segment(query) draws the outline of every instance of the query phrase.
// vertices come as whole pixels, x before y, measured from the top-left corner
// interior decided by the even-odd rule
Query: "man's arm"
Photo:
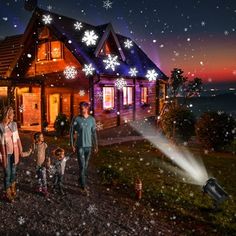
[[[93,146],[95,150],[96,153],[98,150],[98,145],[97,136],[96,127],[96,123],[95,119],[93,119],[93,123],[91,132],[92,134],[92,138]]]

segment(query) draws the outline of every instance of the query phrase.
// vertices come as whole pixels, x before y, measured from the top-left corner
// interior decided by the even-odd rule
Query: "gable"
[[[121,60],[125,61],[125,56],[122,50],[121,51],[121,46],[119,40],[118,40],[116,35],[111,24],[108,24],[108,25],[95,51],[95,56],[103,55],[114,54],[119,56]]]

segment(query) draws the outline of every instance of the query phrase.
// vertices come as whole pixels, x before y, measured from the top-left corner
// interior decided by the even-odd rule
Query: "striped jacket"
[[[22,153],[22,147],[18,131],[16,122],[12,122],[8,125],[11,130],[13,134],[13,141],[14,159],[14,163],[17,164],[18,164],[20,156]],[[4,125],[3,123],[0,123],[0,160],[2,163],[4,168],[6,168],[7,164],[7,158],[6,143],[4,135],[5,130]]]

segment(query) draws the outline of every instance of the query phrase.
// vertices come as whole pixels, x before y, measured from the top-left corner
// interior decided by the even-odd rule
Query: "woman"
[[[2,116],[2,120],[0,123],[0,160],[2,164],[4,172],[4,183],[5,197],[7,201],[12,202],[16,196],[17,192],[16,191],[16,168],[19,161],[20,156],[29,156],[32,150],[27,153],[23,153],[22,148],[21,142],[19,136],[16,122],[13,121],[14,115],[14,111],[12,107],[9,106],[4,108]]]

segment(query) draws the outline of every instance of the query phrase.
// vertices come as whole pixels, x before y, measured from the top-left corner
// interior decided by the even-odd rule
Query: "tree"
[[[200,92],[201,94],[202,88],[202,79],[197,77],[195,78],[194,79],[190,81],[186,81],[184,91],[184,100],[183,104],[185,105],[188,99],[194,96],[199,96]]]
[[[176,107],[172,106],[169,111],[165,112],[161,120],[161,126],[164,133],[166,135],[171,138],[175,139],[179,139],[184,141],[188,141],[194,134],[195,118],[193,114],[190,110],[185,107],[176,106],[178,107]]]
[[[174,103],[176,106],[177,102],[176,98],[181,89],[187,80],[187,78],[183,76],[184,71],[182,69],[174,68],[171,72],[171,76],[169,80],[170,91],[172,99],[174,100]]]
[[[218,150],[222,148],[226,145],[232,143],[235,137],[236,126],[235,119],[231,116],[230,116],[223,112],[204,112],[206,113],[202,114],[198,121],[196,125],[196,133],[198,141],[206,148],[216,150]]]
[[[171,72],[171,76],[169,79],[169,84],[170,98],[173,102],[171,103],[175,106],[179,105],[178,104],[177,99],[177,95],[181,93],[181,94],[184,98],[183,106],[184,105],[185,106],[188,99],[193,96],[199,95],[202,90],[202,79],[197,77],[192,80],[188,80],[188,78],[184,76],[184,72],[182,69],[178,68],[174,68]]]

